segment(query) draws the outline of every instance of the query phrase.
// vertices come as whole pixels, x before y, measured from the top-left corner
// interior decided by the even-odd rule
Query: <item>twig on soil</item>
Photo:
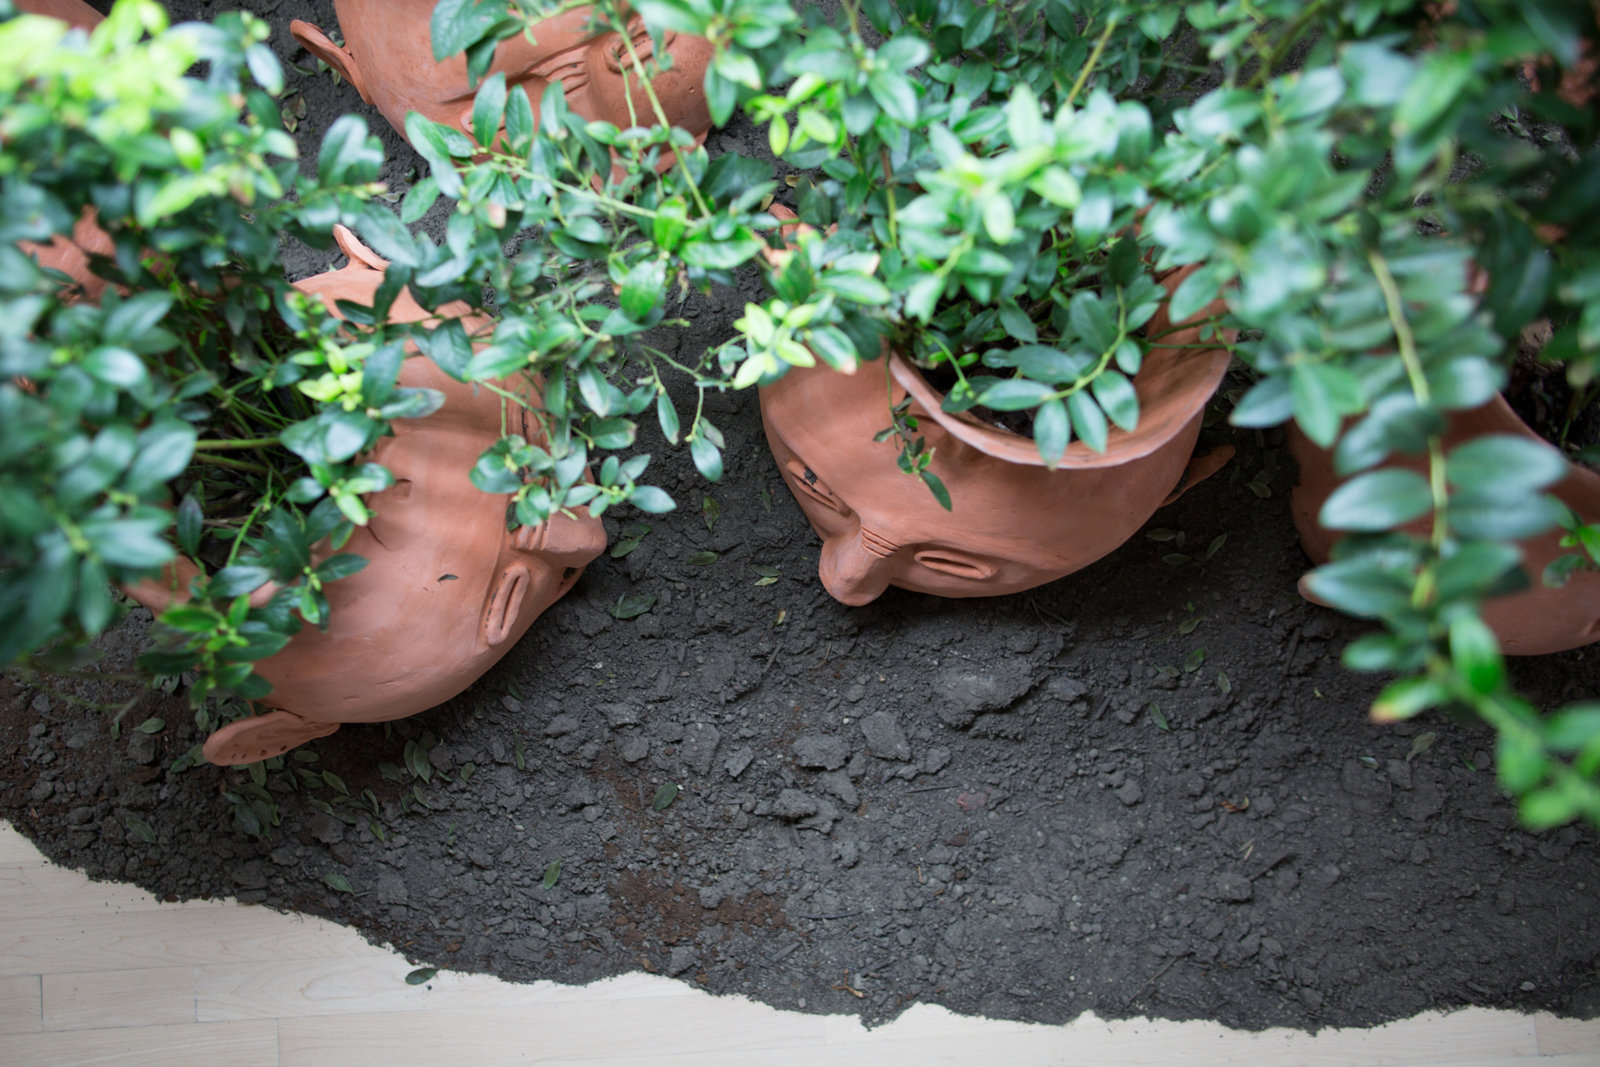
[[[780,640],[773,650],[762,670],[760,677],[765,678],[766,674],[770,671],[776,659],[783,648],[784,641]]]
[[[919,793],[960,788],[960,785],[940,785],[936,786],[929,786],[919,787],[907,790],[908,793]]]
[[[1287,653],[1282,662],[1288,665],[1292,665],[1294,658],[1299,646],[1301,638],[1301,628],[1297,626],[1291,636]]]
[[[1102,700],[1096,710],[1091,717],[1091,721],[1099,721],[1111,704],[1113,700],[1112,695],[1108,694]]]
[[[1187,951],[1173,957],[1124,1003],[1122,1011],[1126,1011],[1178,962],[1188,957],[1191,953]]]
[[[824,921],[842,919],[857,916],[863,913],[859,910],[829,915],[799,915],[801,919]]]

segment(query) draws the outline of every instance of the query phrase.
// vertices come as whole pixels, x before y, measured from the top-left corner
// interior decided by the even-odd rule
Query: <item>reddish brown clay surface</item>
[[[433,59],[429,25],[436,0],[336,0],[336,13],[346,44],[339,47],[318,27],[297,19],[291,32],[306,48],[340,73],[403,134],[406,114],[413,110],[439,123],[453,125],[469,134],[475,89],[469,87],[465,59],[460,55],[441,63]],[[533,42],[522,36],[500,44],[489,73],[504,72],[509,86],[523,85],[537,114],[543,89],[559,80],[572,110],[588,119],[608,121],[622,128],[657,125],[650,99],[643,91],[621,35],[611,32],[596,35],[588,31],[589,8],[577,8],[538,24]],[[654,77],[653,85],[671,123],[703,141],[711,125],[703,87],[704,74],[711,57],[711,45],[703,39],[669,32],[664,37],[673,68]],[[649,36],[637,24],[630,42],[643,63],[654,54]]]
[[[1096,454],[1079,441],[1071,444],[1058,470],[1046,470],[1031,439],[938,410],[940,399],[911,364],[895,355],[848,375],[823,367],[797,368],[761,391],[761,408],[768,441],[786,481],[824,543],[819,572],[832,597],[852,606],[872,601],[890,585],[950,597],[1002,595],[1028,589],[1076,571],[1119,547],[1176,491],[1218,469],[1226,454],[1191,459],[1204,407],[1228,367],[1229,352],[1220,350],[1159,349],[1150,353],[1135,381],[1141,405],[1140,423],[1134,432],[1113,431],[1105,454]],[[931,469],[949,489],[954,510],[946,512],[920,481],[899,471],[897,444],[872,440],[890,421],[888,399],[898,402],[909,392],[934,456]],[[1197,329],[1172,334],[1174,344],[1196,343]],[[1169,324],[1164,308],[1148,327],[1159,332]],[[1176,274],[1165,280],[1170,292],[1184,275]]]
[[[1494,599],[1484,604],[1483,615],[1508,654],[1531,655],[1564,651],[1600,640],[1600,574],[1584,570],[1572,576],[1563,588],[1546,588],[1539,578],[1549,562],[1574,550],[1560,547],[1561,529],[1521,542],[1525,567],[1533,585],[1522,592]],[[1331,453],[1317,447],[1292,425],[1289,434],[1290,450],[1300,466],[1300,479],[1291,496],[1291,512],[1307,556],[1317,565],[1326,562],[1341,535],[1320,526],[1316,518],[1329,495],[1345,480],[1334,472]],[[1487,434],[1515,434],[1543,443],[1499,396],[1480,408],[1452,413],[1443,440],[1446,449]],[[1549,490],[1588,522],[1600,517],[1600,475],[1570,463],[1568,477]],[[1387,465],[1425,472],[1427,466],[1420,457],[1395,457]],[[1424,519],[1409,525],[1411,532],[1426,535],[1430,520]]]
[[[22,12],[58,18],[80,28],[90,29],[103,20],[103,16],[82,0],[17,0],[16,6]]]
[[[372,722],[402,718],[438,705],[468,687],[501,658],[543,611],[570,589],[586,564],[602,552],[606,542],[601,522],[585,513],[507,532],[507,496],[480,492],[466,478],[477,457],[500,436],[502,400],[492,392],[454,381],[423,356],[413,356],[403,363],[401,385],[441,390],[446,405],[425,419],[395,421],[395,435],[380,442],[369,457],[392,471],[397,483],[367,500],[373,518],[341,549],[368,557],[366,569],[326,587],[332,616],[326,633],[308,625],[282,652],[257,666],[274,688],[262,703],[281,710],[229,725],[213,734],[204,747],[208,759],[225,765],[254,762],[336,729],[341,722]],[[296,283],[332,307],[337,299],[370,304],[383,276],[383,262],[343,231],[339,241],[352,260],[347,267]],[[166,588],[148,583],[135,593],[154,607],[188,585],[183,574]],[[395,321],[420,321],[427,316],[405,293],[391,312]],[[521,420],[521,433],[532,441],[541,436],[532,416]],[[260,602],[271,595],[270,588],[252,598]]]

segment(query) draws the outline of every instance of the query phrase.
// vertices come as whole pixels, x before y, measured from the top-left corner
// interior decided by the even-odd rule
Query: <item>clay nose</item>
[[[892,575],[893,556],[899,547],[863,527],[850,535],[831,538],[825,542],[820,562],[819,573],[825,588],[835,599],[849,606],[861,606],[873,601],[885,591]]]

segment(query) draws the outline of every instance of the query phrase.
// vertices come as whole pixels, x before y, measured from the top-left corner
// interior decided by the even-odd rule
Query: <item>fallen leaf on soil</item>
[[[671,805],[679,793],[679,786],[672,782],[665,782],[657,791],[652,802],[652,810],[661,811]]]
[[[635,594],[622,595],[617,602],[610,610],[611,615],[620,620],[631,619],[646,613],[651,609],[658,599],[655,595]]]
[[[1430,731],[1419,735],[1413,740],[1406,758],[1407,763],[1417,756],[1425,752],[1433,745],[1437,738],[1437,734]]]

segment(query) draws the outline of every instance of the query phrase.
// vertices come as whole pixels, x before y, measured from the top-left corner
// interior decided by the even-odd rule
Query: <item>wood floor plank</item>
[[[401,1067],[412,1064],[469,1063],[476,1067],[569,1060],[628,1062],[630,1058],[661,1059],[668,1049],[693,1049],[699,1063],[761,1063],[759,1052],[780,1047],[822,1050],[823,1028],[820,1017],[784,1013],[737,998],[696,997],[688,1003],[669,997],[536,1004],[493,1011],[430,1011],[285,1019],[278,1024],[281,1067]]]
[[[1534,1017],[1539,1052],[1545,1056],[1577,1053],[1600,1054],[1600,1019],[1586,1020],[1562,1019],[1548,1013],[1542,1013]]]
[[[194,1004],[199,1022],[254,1018],[293,1018],[322,1015],[423,1010],[486,1010],[588,999],[690,996],[694,992],[684,984],[649,975],[628,975],[589,987],[576,987],[547,982],[514,985],[490,976],[443,971],[422,985],[406,985],[405,978],[414,966],[398,956],[386,954],[372,957],[307,960],[288,959],[265,963],[202,966],[198,969]]]
[[[0,1034],[27,1033],[42,1030],[41,980],[39,975],[18,975],[0,979]]]
[[[72,1030],[194,1023],[196,1019],[195,967],[181,967],[47,974],[43,978],[43,1023],[46,1030]]]
[[[0,866],[28,865],[33,866],[48,866],[49,862],[32,843],[8,822],[0,821]]]
[[[62,1031],[0,1036],[0,1062],[21,1067],[95,1067],[102,1064],[129,1067],[275,1067],[278,1061],[275,1024],[267,1020],[200,1025],[194,1024],[80,1031]]]
[[[81,873],[54,866],[13,865],[0,865],[0,920],[25,920],[76,915],[89,911],[154,911],[166,906],[150,893],[135,886],[108,882],[94,883]],[[225,907],[223,901],[191,902],[191,907]],[[95,903],[86,907],[91,895]]]
[[[212,964],[222,962],[265,962],[282,958],[319,958],[383,952],[355,938],[328,935],[347,932],[322,920],[283,915],[264,908],[233,904],[225,907],[178,905],[156,910],[121,914],[88,912],[77,916],[8,923],[0,928],[0,975]]]

